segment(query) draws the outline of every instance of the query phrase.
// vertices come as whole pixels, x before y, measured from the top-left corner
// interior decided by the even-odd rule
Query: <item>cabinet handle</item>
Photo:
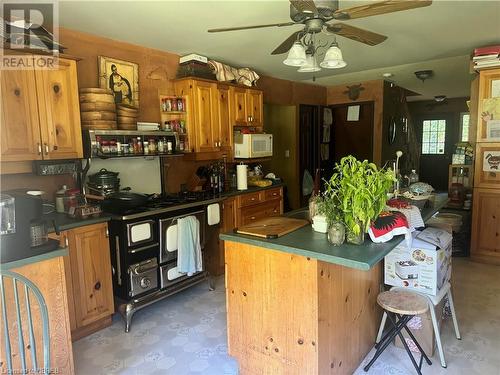
[[[38,155],[42,155],[42,147],[41,143],[37,142],[39,143],[37,143]]]
[[[49,153],[49,145],[46,143],[44,143],[45,153],[47,156]]]
[[[109,237],[109,230],[107,227],[105,231],[105,235],[108,239]]]
[[[100,290],[101,286],[101,285],[100,281],[97,281],[94,287],[95,290]]]
[[[257,198],[253,197],[252,196],[251,201],[255,201],[255,199]]]
[[[249,219],[254,220],[257,218],[254,216],[253,216]]]
[[[68,247],[69,247],[69,242],[68,237],[65,237],[65,246]]]
[[[121,265],[120,252],[120,248],[119,237],[117,236],[115,236],[115,251],[117,270],[117,283],[120,287],[122,285],[121,274]]]

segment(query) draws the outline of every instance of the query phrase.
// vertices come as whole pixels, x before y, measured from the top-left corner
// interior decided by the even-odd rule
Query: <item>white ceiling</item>
[[[272,23],[289,21],[289,9],[287,0],[264,1],[260,0],[246,1],[85,1],[63,0],[59,4],[61,26],[153,48],[177,53],[181,55],[194,52],[237,66],[247,66],[255,69],[258,73],[295,81],[312,79],[312,74],[297,73],[295,69],[282,64],[285,55],[271,56],[270,52],[293,32],[301,29],[299,25],[280,28],[272,28],[209,34],[206,30],[210,28]],[[452,97],[469,96],[470,76],[468,70],[469,55],[474,47],[500,43],[500,1],[457,1],[435,0],[431,6],[412,10],[370,17],[346,22],[388,36],[388,40],[377,46],[369,46],[338,36],[338,41],[348,66],[338,70],[324,70],[316,74],[318,84],[334,85],[382,78],[381,74],[385,72],[394,73],[392,79],[399,85],[422,94],[418,99],[427,99],[437,95]],[[433,69],[436,75],[423,83],[414,76],[413,72],[421,69]],[[340,8],[369,3],[369,1],[340,1]]]

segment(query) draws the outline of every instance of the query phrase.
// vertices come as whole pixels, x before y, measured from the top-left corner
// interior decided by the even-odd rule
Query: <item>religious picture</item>
[[[98,58],[99,70],[99,87],[110,89],[113,93],[116,104],[125,104],[137,107],[139,106],[138,70],[138,64],[108,57],[100,56]]]

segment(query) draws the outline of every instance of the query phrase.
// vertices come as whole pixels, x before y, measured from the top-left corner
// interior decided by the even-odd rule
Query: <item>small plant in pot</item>
[[[326,189],[323,199],[335,205],[340,213],[341,221],[345,224],[347,235],[347,242],[355,244],[360,244],[364,242],[364,234],[367,232],[372,221],[376,219],[385,206],[387,195],[394,181],[394,177],[392,172],[384,169],[378,169],[375,164],[370,163],[366,160],[362,161],[357,160],[354,156],[348,156],[341,159],[340,163],[336,164],[333,175],[326,183]]]
[[[325,216],[328,226],[327,236],[330,243],[336,246],[341,245],[345,239],[345,227],[342,221],[342,213],[339,209],[339,202],[337,198],[336,192],[332,190],[328,185],[327,189],[322,196],[317,198],[318,213]]]

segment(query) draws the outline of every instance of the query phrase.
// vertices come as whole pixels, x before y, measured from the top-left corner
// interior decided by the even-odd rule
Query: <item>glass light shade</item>
[[[340,49],[336,44],[334,44],[326,51],[324,59],[319,65],[323,68],[331,69],[336,68],[342,68],[346,66],[347,65],[343,59],[342,53]]]
[[[306,62],[306,55],[304,47],[302,46],[300,42],[295,42],[288,52],[288,56],[287,57],[283,62],[285,65],[299,67],[305,64]]]
[[[308,54],[307,53],[306,59],[306,63],[299,68],[297,72],[316,72],[321,70],[317,63],[316,57],[312,55]]]

